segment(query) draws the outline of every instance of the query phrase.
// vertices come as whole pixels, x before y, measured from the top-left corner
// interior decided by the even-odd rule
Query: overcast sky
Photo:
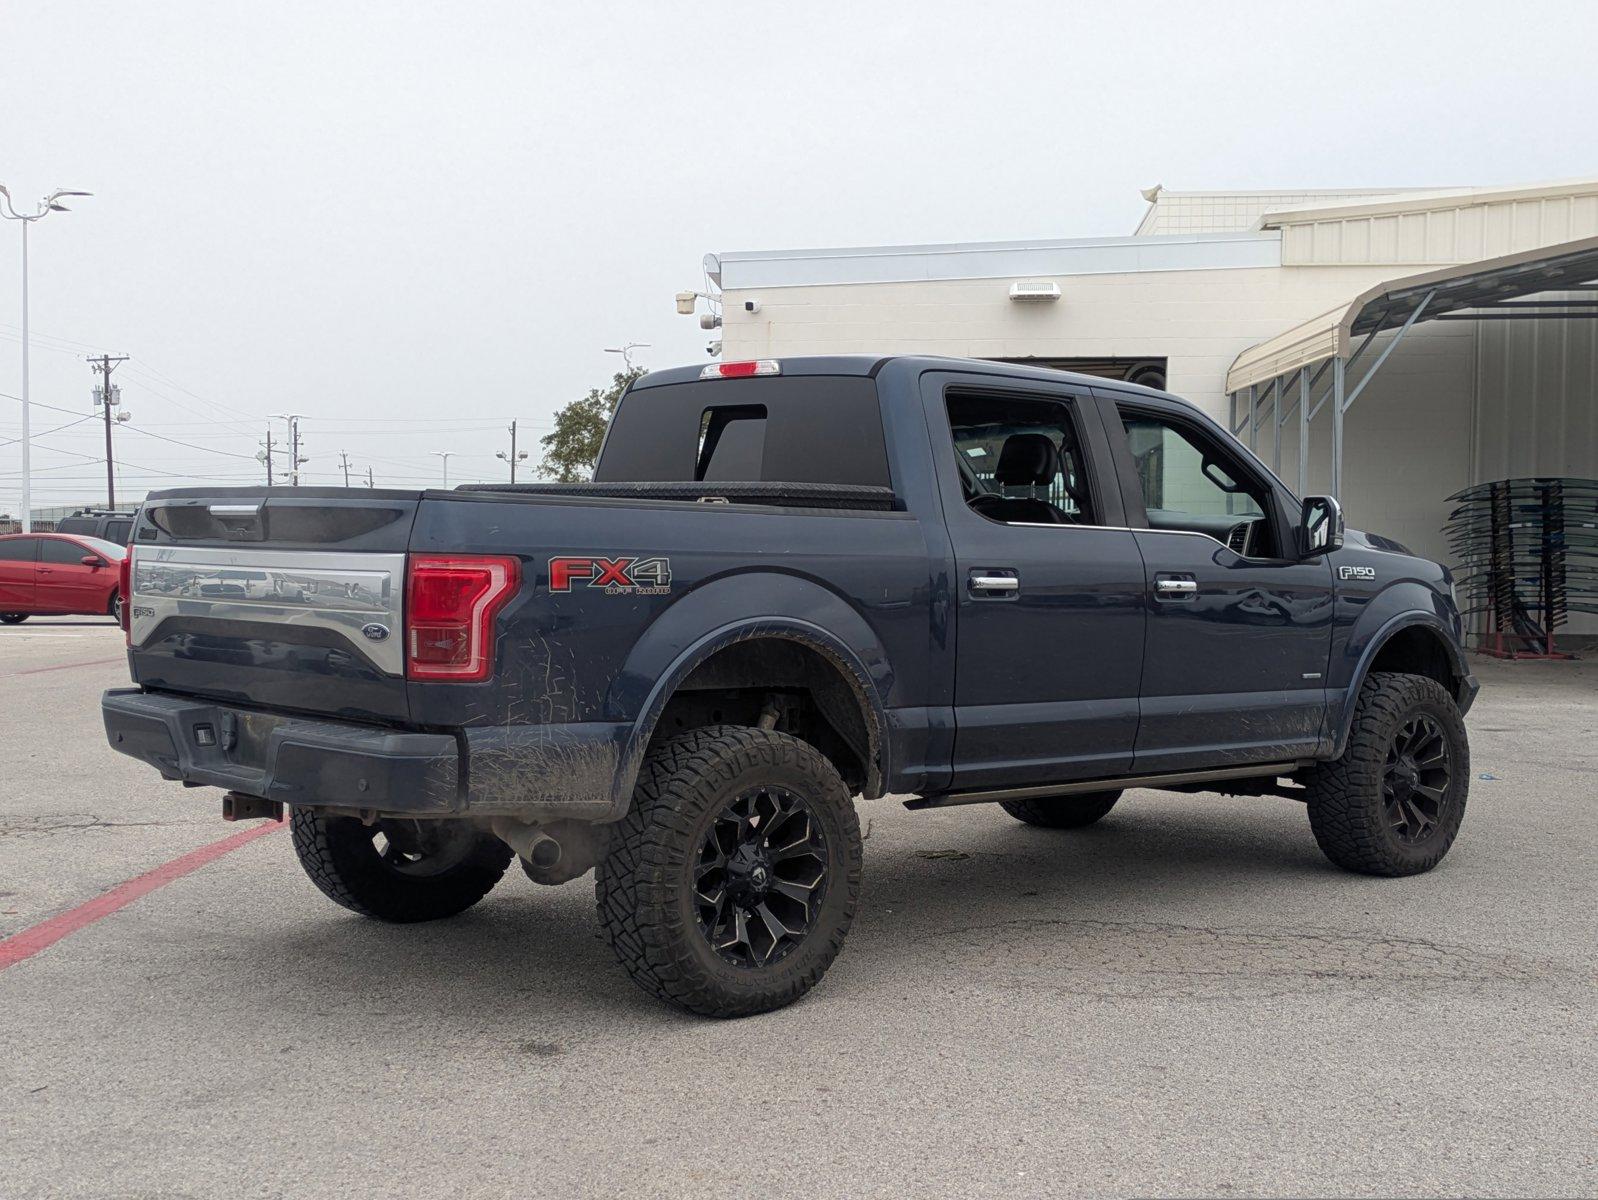
[[[25,203],[59,186],[96,193],[31,230],[34,401],[35,452],[35,505],[104,500],[99,426],[47,432],[90,413],[89,352],[131,354],[118,376],[133,428],[117,430],[124,492],[192,480],[259,481],[254,455],[271,413],[303,412],[310,482],[335,482],[340,450],[386,485],[437,482],[436,450],[452,451],[451,479],[498,478],[512,416],[534,455],[552,411],[619,368],[603,347],[638,340],[648,367],[704,360],[707,335],[673,310],[673,292],[698,286],[705,251],[1129,234],[1144,210],[1137,189],[1415,186],[1543,181],[1598,173],[1598,84],[1571,50],[1598,44],[1598,4],[983,3],[707,4],[201,2],[0,3],[0,179]],[[0,224],[0,512],[16,512],[20,455],[19,232]]]

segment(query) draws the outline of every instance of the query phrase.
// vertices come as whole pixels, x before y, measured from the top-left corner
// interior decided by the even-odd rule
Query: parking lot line
[[[191,851],[121,884],[98,897],[28,928],[0,942],[0,970],[4,970],[38,953],[75,932],[117,911],[138,899],[260,837],[286,827],[286,822],[267,821],[255,828],[248,829]]]
[[[125,662],[123,657],[116,658],[59,664],[28,669],[0,674],[0,679],[17,677],[60,670]]]

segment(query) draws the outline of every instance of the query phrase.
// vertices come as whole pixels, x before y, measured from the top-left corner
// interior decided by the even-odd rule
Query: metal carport
[[[1241,352],[1226,375],[1231,429],[1261,454],[1260,432],[1269,432],[1272,467],[1280,473],[1282,428],[1297,417],[1297,486],[1303,491],[1309,470],[1310,424],[1328,400],[1332,403],[1331,492],[1341,499],[1344,419],[1349,409],[1415,323],[1434,320],[1503,321],[1593,319],[1598,314],[1598,236],[1453,266],[1378,284],[1347,303]],[[1352,385],[1349,376],[1382,332],[1397,330]],[[1526,298],[1552,291],[1589,293],[1587,297]]]

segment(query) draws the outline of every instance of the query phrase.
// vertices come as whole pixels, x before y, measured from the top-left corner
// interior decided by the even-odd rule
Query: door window
[[[32,562],[36,560],[36,548],[40,539],[34,538],[18,538],[14,539],[0,540],[0,562]]]
[[[1177,422],[1151,413],[1123,410],[1122,417],[1127,441],[1151,528],[1199,533],[1215,538],[1240,554],[1268,558],[1275,553],[1274,538],[1266,516],[1268,492],[1223,448]]]
[[[67,564],[80,565],[82,559],[87,552],[85,548],[74,542],[58,539],[46,539],[42,542],[40,561],[51,564]]]
[[[950,392],[946,402],[964,498],[974,512],[1001,523],[1094,525],[1100,522],[1086,474],[1081,444],[1069,404],[1060,401],[989,393]]]

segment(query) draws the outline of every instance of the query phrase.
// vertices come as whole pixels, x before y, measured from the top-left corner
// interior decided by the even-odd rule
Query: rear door
[[[36,573],[36,605],[40,612],[61,613],[93,613],[106,611],[109,600],[109,589],[115,585],[116,571],[111,565],[87,566],[82,560],[93,553],[81,543],[64,537],[42,538]]]
[[[1321,737],[1333,602],[1331,572],[1327,556],[1298,560],[1289,496],[1241,447],[1184,406],[1167,402],[1105,398],[1100,408],[1119,464],[1123,496],[1145,567],[1146,625],[1135,768],[1139,774],[1233,764],[1286,761],[1315,754]]]
[[[1129,771],[1138,719],[1138,687],[1144,640],[1143,572],[1133,534],[1125,525],[1104,435],[1086,388],[937,372],[923,377],[924,410],[930,427],[945,518],[955,555],[957,592],[954,787],[962,790],[1075,780]]]
[[[42,539],[34,537],[0,538],[0,612],[30,612],[34,610],[36,582],[35,577],[38,546]]]

